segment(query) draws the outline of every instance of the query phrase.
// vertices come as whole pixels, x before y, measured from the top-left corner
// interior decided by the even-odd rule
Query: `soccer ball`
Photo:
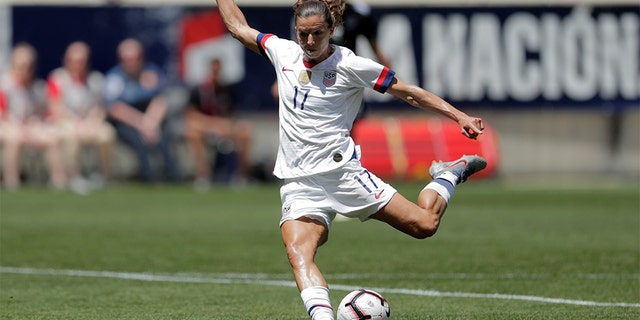
[[[364,319],[378,320],[391,319],[391,313],[389,305],[386,299],[381,295],[375,291],[363,289],[359,289],[351,292],[344,297],[338,306],[337,315],[337,320],[366,320]]]

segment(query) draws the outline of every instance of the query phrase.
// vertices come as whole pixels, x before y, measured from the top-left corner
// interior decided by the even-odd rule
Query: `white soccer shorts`
[[[352,218],[358,218],[362,221],[368,220],[370,216],[383,208],[397,191],[390,185],[386,183],[363,167],[358,159],[352,159],[340,168],[324,173],[306,177],[285,180],[285,184],[281,187],[280,192],[282,203],[282,217],[280,221],[280,226],[286,221],[305,217],[320,221],[329,228],[333,219],[339,214]]]

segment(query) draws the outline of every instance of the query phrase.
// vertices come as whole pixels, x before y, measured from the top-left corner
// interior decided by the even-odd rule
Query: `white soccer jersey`
[[[303,61],[303,51],[296,42],[279,38],[271,34],[260,34],[257,39],[257,43],[276,70],[279,94],[280,144],[274,170],[276,176],[283,179],[301,177],[329,171],[341,166],[351,159],[355,151],[355,145],[350,135],[351,128],[360,107],[365,88],[371,88],[382,93],[386,91],[394,76],[395,72],[372,60],[357,56],[349,49],[333,45],[334,53],[325,60],[315,65]]]

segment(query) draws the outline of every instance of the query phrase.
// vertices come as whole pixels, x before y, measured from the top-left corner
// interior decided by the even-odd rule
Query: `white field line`
[[[261,285],[287,287],[296,287],[295,281],[287,280],[270,280],[267,274],[226,273],[222,274],[209,274],[189,273],[167,274],[141,273],[101,271],[78,270],[44,269],[8,267],[0,267],[0,273],[30,275],[40,275],[118,279],[144,281],[159,282],[190,283],[233,284]],[[511,300],[530,301],[544,303],[599,307],[623,307],[640,308],[640,303],[614,302],[603,302],[557,298],[523,295],[516,295],[495,293],[491,294],[460,292],[446,292],[431,290],[400,288],[369,288],[382,293],[404,294],[418,296],[466,298]],[[360,286],[332,284],[330,289],[337,290],[350,291],[360,289]],[[602,279],[611,279],[614,275],[608,274]],[[639,275],[630,275],[632,279],[637,279]],[[473,274],[461,274],[472,278]],[[627,279],[626,275],[622,275],[621,279]],[[595,277],[583,277],[588,279]]]
[[[601,280],[605,280],[609,279],[614,280],[640,280],[640,273],[634,274],[560,274],[530,273],[510,273],[496,274],[474,273],[435,273],[413,274],[373,274],[365,273],[361,274],[347,273],[342,274],[330,274],[325,277],[334,279],[393,279],[416,280],[424,279],[449,280],[467,279],[472,280],[504,280],[517,279],[522,280],[555,279]]]

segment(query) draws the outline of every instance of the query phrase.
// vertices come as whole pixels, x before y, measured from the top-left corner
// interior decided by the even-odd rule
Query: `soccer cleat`
[[[466,181],[469,176],[485,168],[487,164],[486,160],[476,155],[472,156],[464,155],[460,158],[451,162],[433,161],[433,162],[429,170],[430,175],[434,179],[443,173],[448,171],[458,177],[458,184]]]

